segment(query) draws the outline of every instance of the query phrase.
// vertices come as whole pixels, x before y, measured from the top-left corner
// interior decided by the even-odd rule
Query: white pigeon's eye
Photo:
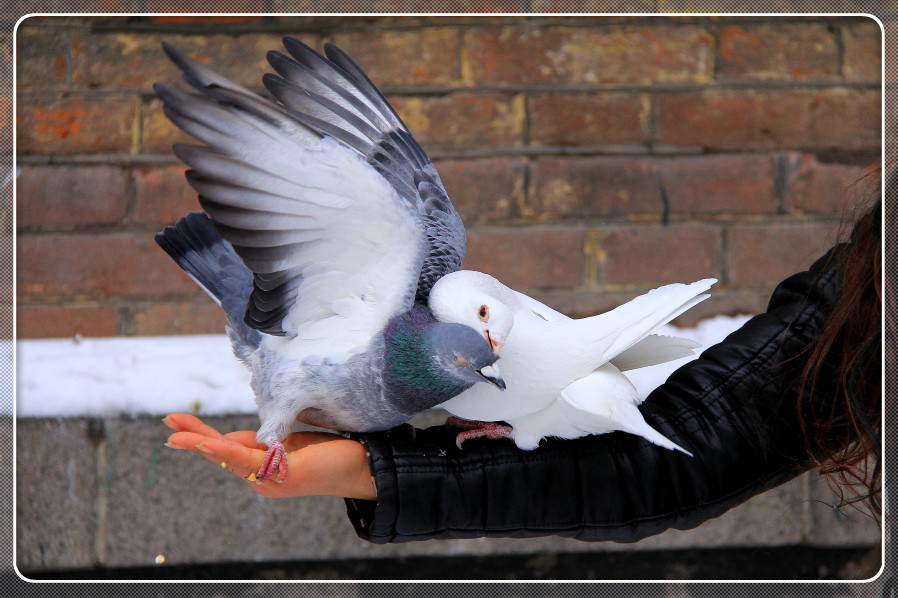
[[[454,360],[457,365],[464,367],[468,366],[468,362],[465,358],[460,355],[455,355]]]
[[[478,312],[478,319],[484,323],[488,321],[489,317],[489,308],[485,305],[481,305]]]

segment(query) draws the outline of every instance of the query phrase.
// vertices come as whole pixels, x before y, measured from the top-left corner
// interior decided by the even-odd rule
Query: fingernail
[[[166,442],[162,444],[164,445],[162,446],[173,449],[177,449],[179,448],[173,445],[168,442]]]
[[[213,451],[206,447],[202,444],[198,444],[194,446],[202,452],[206,453],[207,454],[211,454],[215,451]]]

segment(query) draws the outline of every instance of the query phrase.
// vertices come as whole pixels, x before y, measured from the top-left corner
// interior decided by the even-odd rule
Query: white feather
[[[652,335],[653,331],[709,296],[705,293],[716,280],[708,279],[691,284],[672,284],[651,291],[611,311],[584,319],[574,320],[523,294],[510,289],[485,274],[465,271],[447,275],[435,286],[430,298],[430,306],[438,318],[473,325],[466,317],[470,310],[466,305],[480,303],[482,294],[492,295],[491,312],[506,309],[513,312],[513,326],[504,332],[506,339],[499,362],[507,388],[504,392],[485,385],[475,386],[440,406],[449,412],[464,419],[483,421],[505,421],[512,425],[515,442],[522,448],[534,448],[541,438],[547,436],[576,437],[592,433],[603,433],[613,429],[638,430],[634,423],[621,419],[617,428],[597,418],[595,410],[590,411],[586,393],[611,393],[615,398],[636,406],[635,389],[618,368],[635,369],[692,354],[699,345],[687,339]],[[576,418],[576,409],[593,414],[589,417]],[[621,417],[634,418],[633,411],[621,411]],[[608,405],[600,402],[596,410]]]

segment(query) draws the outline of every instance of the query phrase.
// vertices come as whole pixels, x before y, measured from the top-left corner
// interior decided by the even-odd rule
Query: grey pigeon
[[[496,366],[498,346],[486,332],[456,323],[437,322],[425,303],[432,287],[442,276],[458,269],[464,255],[465,232],[432,164],[390,106],[361,70],[334,45],[325,45],[326,59],[294,38],[284,38],[290,56],[270,51],[267,58],[279,75],[267,74],[261,80],[278,102],[267,100],[233,83],[164,43],[164,50],[200,95],[159,84],[153,86],[170,121],[204,145],[174,145],[173,152],[192,169],[186,173],[205,213],[191,213],[156,235],[157,243],[225,310],[233,352],[252,371],[252,385],[262,422],[256,438],[269,448],[257,479],[286,479],[286,460],[282,441],[295,421],[342,431],[373,431],[389,429],[481,382],[504,388]]]

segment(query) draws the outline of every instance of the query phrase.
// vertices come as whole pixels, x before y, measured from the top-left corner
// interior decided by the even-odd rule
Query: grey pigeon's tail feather
[[[245,349],[258,347],[261,337],[260,332],[249,327],[243,322],[247,301],[252,290],[253,275],[243,263],[230,244],[219,235],[209,217],[201,212],[191,212],[171,226],[167,226],[153,237],[157,243],[226,313],[231,338],[238,356],[245,353]]]

